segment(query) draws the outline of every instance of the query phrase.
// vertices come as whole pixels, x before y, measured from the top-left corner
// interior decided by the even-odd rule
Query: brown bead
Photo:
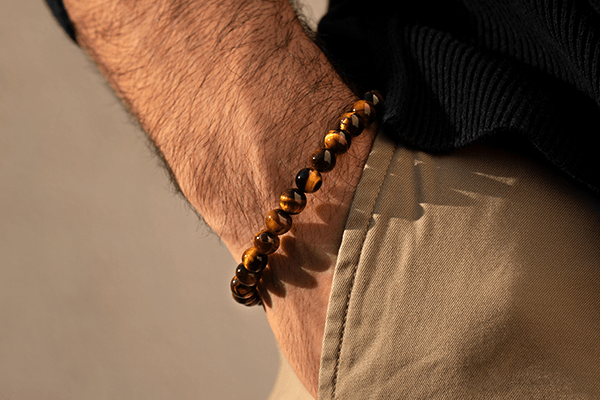
[[[298,214],[305,208],[307,199],[305,194],[298,189],[292,188],[284,191],[280,197],[280,208],[289,214]]]
[[[280,235],[284,234],[289,231],[292,225],[292,219],[290,215],[284,211],[280,209],[276,209],[271,211],[266,215],[265,220],[265,224],[268,230],[276,235]]]
[[[375,106],[371,103],[365,100],[360,100],[355,102],[353,106],[353,111],[357,113],[363,120],[366,126],[371,125],[376,119],[376,115]]]
[[[345,153],[349,148],[351,144],[351,136],[345,132],[340,130],[330,130],[324,139],[324,146],[329,150],[333,151],[337,155]]]
[[[295,179],[296,185],[300,190],[306,193],[313,193],[317,191],[321,187],[322,183],[322,178],[320,173],[316,170],[312,168],[306,168],[299,171]]]
[[[245,268],[243,264],[239,264],[236,269],[235,276],[237,277],[238,281],[247,286],[255,286],[260,279],[260,273],[253,273],[249,271]]]
[[[256,296],[246,300],[248,301],[244,303],[244,305],[249,307],[254,306],[258,306],[262,305],[262,301],[259,295],[257,294]]]
[[[280,241],[278,236],[272,233],[267,230],[264,230],[255,235],[253,243],[258,252],[266,255],[270,254],[274,252],[278,249]]]
[[[234,293],[232,297],[235,301],[243,305],[248,306],[248,307],[262,304],[260,297],[257,292],[256,294],[248,298],[243,298],[237,297]]]
[[[383,102],[383,97],[379,91],[373,90],[374,91],[367,92],[363,98],[367,101],[373,104],[376,108],[380,108]]]
[[[355,112],[351,112],[343,114],[340,120],[340,129],[348,133],[353,137],[357,136],[361,134],[364,128],[364,122],[360,116]]]
[[[321,148],[316,150],[311,157],[311,164],[313,168],[320,172],[328,172],[332,170],[335,166],[336,162],[336,157],[333,151],[329,150],[325,148]]]
[[[237,277],[234,277],[231,282],[230,287],[233,295],[242,299],[246,299],[252,297],[255,292],[256,294],[256,286],[248,286],[241,283]]]
[[[268,259],[267,255],[261,253],[255,248],[253,247],[248,249],[243,253],[242,258],[242,263],[247,270],[254,273],[261,272],[267,264]]]

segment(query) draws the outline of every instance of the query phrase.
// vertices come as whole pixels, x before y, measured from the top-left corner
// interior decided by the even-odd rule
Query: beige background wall
[[[266,399],[274,382],[278,365],[277,348],[262,309],[240,307],[230,299],[228,284],[236,263],[214,235],[208,233],[181,199],[173,194],[165,173],[147,148],[145,140],[85,55],[61,31],[42,0],[0,1],[0,399]],[[325,5],[316,0],[313,15],[322,13]]]

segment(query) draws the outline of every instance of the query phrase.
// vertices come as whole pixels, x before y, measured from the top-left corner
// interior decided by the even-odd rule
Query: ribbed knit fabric
[[[485,0],[427,0],[412,2],[333,0],[328,13],[319,25],[318,40],[338,70],[358,92],[379,87],[385,97],[384,131],[393,132],[395,138],[414,148],[432,152],[441,152],[463,147],[481,138],[493,135],[526,138],[550,160],[568,174],[599,192],[600,178],[595,141],[600,134],[600,5],[597,1],[563,0],[517,0],[507,1]]]

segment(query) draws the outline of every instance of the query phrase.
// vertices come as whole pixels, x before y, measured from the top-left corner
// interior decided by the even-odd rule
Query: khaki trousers
[[[404,148],[379,135],[367,162],[347,222],[337,262],[327,315],[319,380],[319,399],[600,399],[600,217],[598,200],[542,161],[499,146],[478,144],[447,155],[437,156]],[[305,399],[311,397],[287,380],[288,389],[277,392],[288,375],[282,374],[271,399]]]

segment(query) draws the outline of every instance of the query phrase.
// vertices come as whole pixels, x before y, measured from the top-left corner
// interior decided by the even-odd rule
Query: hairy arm
[[[264,215],[277,206],[279,194],[292,185],[295,173],[305,166],[327,130],[333,128],[338,117],[355,99],[351,91],[343,84],[319,49],[306,34],[291,6],[286,0],[206,0],[159,0],[150,2],[114,0],[65,1],[65,5],[74,24],[79,43],[87,50],[119,96],[135,116],[163,155],[185,196],[228,247],[236,260],[249,247],[251,237],[262,228]],[[323,189],[309,199],[309,206],[295,221],[294,229],[283,238],[281,249],[271,258],[263,292],[268,318],[284,354],[307,389],[316,397],[321,343],[335,259],[349,207],[373,138],[373,131],[367,131],[354,141],[350,151],[324,179]]]

